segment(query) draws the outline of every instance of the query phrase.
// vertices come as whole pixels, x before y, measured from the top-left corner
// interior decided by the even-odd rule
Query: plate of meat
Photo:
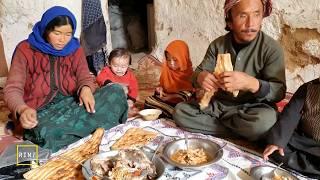
[[[160,158],[156,155],[151,162],[151,154],[143,151],[139,149],[124,149],[120,150],[117,150],[105,152],[100,153],[94,156],[85,162],[82,169],[83,174],[86,179],[90,180],[95,179],[99,180],[104,179],[156,179],[160,178],[163,174],[165,170],[164,164]]]

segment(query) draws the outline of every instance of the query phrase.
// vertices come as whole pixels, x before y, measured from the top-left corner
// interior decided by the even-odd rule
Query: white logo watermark
[[[38,163],[39,159],[38,158],[38,145],[16,145],[16,164],[17,166],[22,165],[32,165],[32,161]],[[25,163],[29,161],[31,163]]]

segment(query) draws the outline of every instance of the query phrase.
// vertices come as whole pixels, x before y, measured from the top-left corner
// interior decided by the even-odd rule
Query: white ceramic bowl
[[[143,119],[149,121],[158,119],[158,118],[162,112],[161,110],[157,109],[143,109],[145,110],[141,110],[139,113],[140,117],[141,115]]]

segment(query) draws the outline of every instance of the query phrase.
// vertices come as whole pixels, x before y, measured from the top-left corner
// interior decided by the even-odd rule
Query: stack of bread
[[[112,145],[111,149],[113,150],[126,149],[143,147],[144,146],[149,142],[156,138],[157,134],[157,133],[145,130],[141,128],[129,128],[125,133],[119,140]]]
[[[82,166],[79,164],[83,164],[86,160],[90,158],[94,155],[98,153],[100,144],[104,133],[104,129],[98,128],[89,140],[83,144],[73,149],[69,150],[62,154],[49,160],[44,164],[36,168],[31,170],[23,175],[25,179],[30,180],[38,180],[69,179],[84,179],[82,172]]]

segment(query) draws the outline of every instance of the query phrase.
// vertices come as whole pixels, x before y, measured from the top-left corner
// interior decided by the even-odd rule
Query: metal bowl
[[[187,170],[189,169],[200,170],[205,167],[210,165],[213,164],[221,159],[223,155],[223,149],[219,149],[221,148],[221,146],[214,142],[207,139],[195,138],[188,138],[188,145],[190,149],[202,148],[205,152],[209,158],[209,161],[205,163],[197,165],[188,165],[179,163],[171,159],[172,155],[177,151],[181,149],[186,149],[185,139],[180,139],[172,141],[166,144],[163,151],[163,156],[167,162],[174,166]]]
[[[274,171],[276,167],[274,167],[266,165],[259,165],[261,166],[256,166],[252,168],[251,168],[250,172],[250,176],[255,180],[270,180],[274,179]],[[276,172],[278,175],[286,177],[290,179],[291,180],[298,180],[298,178],[286,171],[282,169],[277,169]]]
[[[94,156],[86,161],[85,162],[82,168],[82,172],[84,176],[87,180],[91,180],[93,175],[94,175],[91,168],[90,163],[93,158],[100,159],[109,159],[118,155],[118,151],[116,150],[112,151],[111,151],[100,153]],[[159,179],[162,177],[165,171],[165,166],[163,162],[159,156],[155,155],[153,162],[156,168],[157,177],[155,178]],[[149,152],[145,152],[145,153],[150,160],[153,154]]]
[[[152,162],[155,165],[156,169],[157,177],[155,178],[159,179],[164,175],[165,169],[165,165],[161,158],[157,155],[155,155]],[[145,152],[145,153],[150,160],[151,160],[151,159],[153,155],[153,153],[147,152]]]

